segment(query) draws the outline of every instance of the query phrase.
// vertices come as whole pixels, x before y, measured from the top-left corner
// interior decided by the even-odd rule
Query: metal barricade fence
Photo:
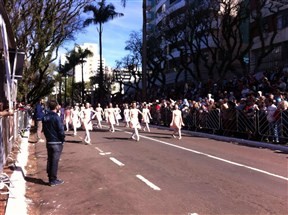
[[[3,172],[4,166],[6,162],[6,160],[10,152],[11,152],[12,146],[11,135],[13,138],[13,136],[10,132],[10,122],[12,117],[1,117],[0,120],[0,172]]]
[[[200,130],[205,132],[205,131],[209,130],[215,133],[221,134],[225,136],[237,136],[242,138],[251,139],[263,141],[265,137],[265,141],[271,141],[277,137],[279,141],[283,140],[287,142],[288,140],[288,110],[284,111],[280,113],[280,118],[274,123],[277,125],[277,129],[272,131],[267,120],[267,113],[263,111],[246,112],[241,110],[231,109],[224,111],[220,111],[219,109],[209,110],[211,111],[196,110],[183,115],[183,120],[185,125],[183,129],[186,129],[196,131]],[[171,121],[171,117],[169,113],[161,116],[161,124],[167,126],[167,123]]]
[[[214,109],[216,110],[204,111],[198,111],[194,113],[195,116],[194,119],[196,131],[198,129],[205,129],[212,130],[213,133],[221,128],[220,110],[218,109]]]
[[[4,117],[0,117],[0,173],[2,173],[4,169],[5,164],[6,166],[8,156],[12,153],[13,147],[16,143],[17,145],[17,140],[22,131],[28,128],[29,128],[29,119],[31,118],[28,112],[29,111],[15,111],[14,115],[12,116]]]
[[[281,130],[280,137],[287,141],[288,141],[288,110],[284,110],[286,111],[282,111],[281,114]]]
[[[258,132],[261,137],[261,141],[277,142],[288,141],[288,110],[284,110],[286,111],[280,111],[279,113],[279,117],[275,118],[274,120],[269,122],[267,119],[267,113],[264,111],[260,111],[258,115]]]

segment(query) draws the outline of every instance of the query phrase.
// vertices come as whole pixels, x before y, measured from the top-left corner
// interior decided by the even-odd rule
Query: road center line
[[[110,160],[117,164],[119,166],[124,166],[126,165],[122,163],[113,157],[110,157]]]
[[[98,153],[103,156],[106,155],[110,155],[112,153],[110,152],[101,152],[103,153]]]
[[[140,135],[140,137],[150,140],[166,145],[180,149],[204,156],[217,160],[237,166],[252,170],[258,172],[268,175],[284,180],[288,181],[288,178],[286,177],[271,173],[260,169],[249,166],[231,161],[215,156],[205,153],[187,148],[177,145],[176,145],[166,142],[152,138],[146,136]],[[124,132],[129,134],[132,132]]]
[[[100,148],[96,147],[94,148],[101,153],[103,153],[103,152]]]
[[[136,175],[136,177],[146,184],[154,190],[160,191],[161,189],[157,186],[152,183],[148,180],[142,176],[140,175]]]

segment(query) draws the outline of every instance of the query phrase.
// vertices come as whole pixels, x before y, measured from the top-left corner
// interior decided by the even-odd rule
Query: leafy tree
[[[126,91],[123,93],[125,94],[132,88],[137,91],[140,91],[140,84],[142,79],[141,78],[142,75],[140,71],[142,58],[142,47],[141,34],[140,32],[132,31],[129,36],[130,36],[129,40],[126,41],[126,43],[125,50],[129,51],[129,54],[124,57],[119,61],[116,62],[116,69],[113,74],[116,74],[116,81],[120,83],[120,86],[124,85]]]
[[[105,0],[100,0],[102,1],[98,2],[96,6],[91,4],[86,6],[85,5],[84,11],[85,13],[92,12],[93,14],[92,18],[87,18],[84,22],[84,27],[88,26],[92,24],[99,25],[97,29],[99,36],[99,47],[100,51],[99,52],[100,58],[100,62],[99,87],[100,91],[99,94],[100,100],[102,103],[101,98],[105,92],[103,92],[103,87],[104,75],[103,71],[102,52],[102,42],[103,24],[117,17],[120,17],[124,15],[123,13],[119,13],[115,11],[115,9],[114,5],[110,3],[110,4],[107,5]]]
[[[255,66],[256,70],[262,64],[263,60],[274,48],[274,41],[277,34],[277,26],[276,19],[281,7],[273,1],[263,0],[248,1],[220,0],[212,1],[187,1],[181,12],[171,12],[159,25],[160,31],[156,33],[156,37],[163,39],[165,45],[162,41],[162,46],[167,48],[169,57],[170,69],[177,68],[176,82],[182,72],[188,73],[196,81],[200,81],[207,78],[215,79],[223,79],[227,74],[236,73],[243,75],[248,73],[248,67],[244,60],[249,54],[251,49],[255,43],[255,36],[258,36],[259,44],[259,53]],[[269,21],[274,24],[269,27],[265,27]],[[268,17],[264,15],[268,11],[272,15]],[[179,53],[177,57],[171,54]],[[205,76],[202,71],[208,71]],[[157,55],[153,58],[159,58]]]
[[[162,41],[163,42],[161,37],[158,37],[154,35],[152,35],[148,37],[147,44],[147,69],[152,72],[147,73],[148,86],[148,90],[151,89],[151,86],[157,85],[161,84],[159,85],[163,87],[166,85],[166,70],[168,69],[168,65],[167,46],[163,45]]]
[[[142,73],[141,71],[142,77],[142,96],[143,100],[146,100],[147,94],[147,66],[148,68],[147,63],[147,14],[146,16],[147,8],[147,0],[143,0],[142,3],[142,12],[143,16],[142,29]],[[122,3],[125,8],[125,6],[127,1],[130,1],[128,0],[121,0]]]
[[[74,39],[74,35],[83,29],[83,22],[81,18],[81,12],[86,5],[91,3],[94,0],[39,0],[35,1],[27,0],[5,0],[4,5],[9,15],[16,39],[18,48],[24,50],[27,62],[24,69],[22,81],[19,84],[19,96],[23,96],[26,97],[27,102],[36,102],[38,98],[44,96],[49,93],[46,89],[48,68],[50,63],[57,59],[58,48],[66,41]],[[51,83],[50,89],[53,85]]]

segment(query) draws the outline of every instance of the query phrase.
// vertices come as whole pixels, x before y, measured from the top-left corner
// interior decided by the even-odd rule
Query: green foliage
[[[51,87],[49,80],[47,81],[48,70],[50,63],[57,59],[58,48],[66,41],[73,39],[75,34],[83,29],[83,21],[81,18],[81,12],[86,5],[91,3],[93,0],[39,0],[35,1],[27,0],[5,0],[5,7],[9,15],[16,39],[18,48],[24,50],[26,55],[26,62],[23,74],[23,79],[19,85],[20,96],[25,96],[27,102],[33,103],[50,91],[46,90],[45,85]]]

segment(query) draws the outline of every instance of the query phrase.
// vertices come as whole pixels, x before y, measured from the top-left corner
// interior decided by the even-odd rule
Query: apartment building
[[[203,81],[213,77],[212,80],[220,80],[224,78],[228,78],[235,74],[240,77],[244,74],[254,73],[261,69],[268,69],[276,66],[281,68],[287,67],[288,53],[288,27],[287,2],[283,1],[273,1],[269,0],[263,1],[267,4],[259,9],[260,4],[258,0],[229,0],[225,1],[209,0],[147,0],[147,38],[152,35],[157,35],[157,31],[164,25],[168,25],[169,21],[178,16],[180,17],[186,13],[188,4],[192,4],[194,8],[203,8],[208,16],[202,15],[203,19],[208,19],[210,13],[213,17],[212,22],[207,24],[209,33],[199,37],[197,42],[195,35],[201,35],[205,30],[205,22],[202,23],[198,29],[192,29],[193,33],[190,38],[191,43],[198,44],[185,53],[181,52],[179,47],[184,46],[181,41],[186,30],[178,34],[179,42],[173,44],[166,40],[161,41],[162,48],[168,56],[166,62],[162,62],[162,68],[166,68],[165,75],[166,73],[167,84],[172,83],[177,76],[179,82],[199,81],[189,74],[200,74]],[[261,23],[255,23],[251,18],[256,9],[262,14]],[[183,59],[188,61],[187,65],[182,68],[183,72],[179,75],[180,61],[183,65]],[[233,17],[237,22],[236,26],[229,27],[233,22],[226,22],[233,19],[228,18]],[[187,28],[193,28],[193,26],[188,24],[192,21],[187,19]],[[263,49],[266,49],[267,54],[263,59]],[[265,29],[265,33],[254,29]],[[273,50],[269,52],[268,47],[273,47]],[[196,63],[197,57],[202,59]],[[250,48],[248,53],[246,47]],[[265,38],[263,43],[263,33]]]
[[[270,4],[263,8],[262,12],[263,14],[263,32],[257,32],[250,35],[253,39],[253,45],[251,49],[250,56],[250,70],[257,72],[256,70],[260,71],[271,70],[286,69],[288,72],[288,2],[282,1],[269,1]],[[260,65],[257,65],[257,61],[261,58],[263,54],[263,50],[269,50],[270,48],[270,52],[263,58]],[[251,8],[252,12],[257,9],[257,1],[253,0],[251,3]],[[254,21],[251,19],[251,27],[253,28]]]

